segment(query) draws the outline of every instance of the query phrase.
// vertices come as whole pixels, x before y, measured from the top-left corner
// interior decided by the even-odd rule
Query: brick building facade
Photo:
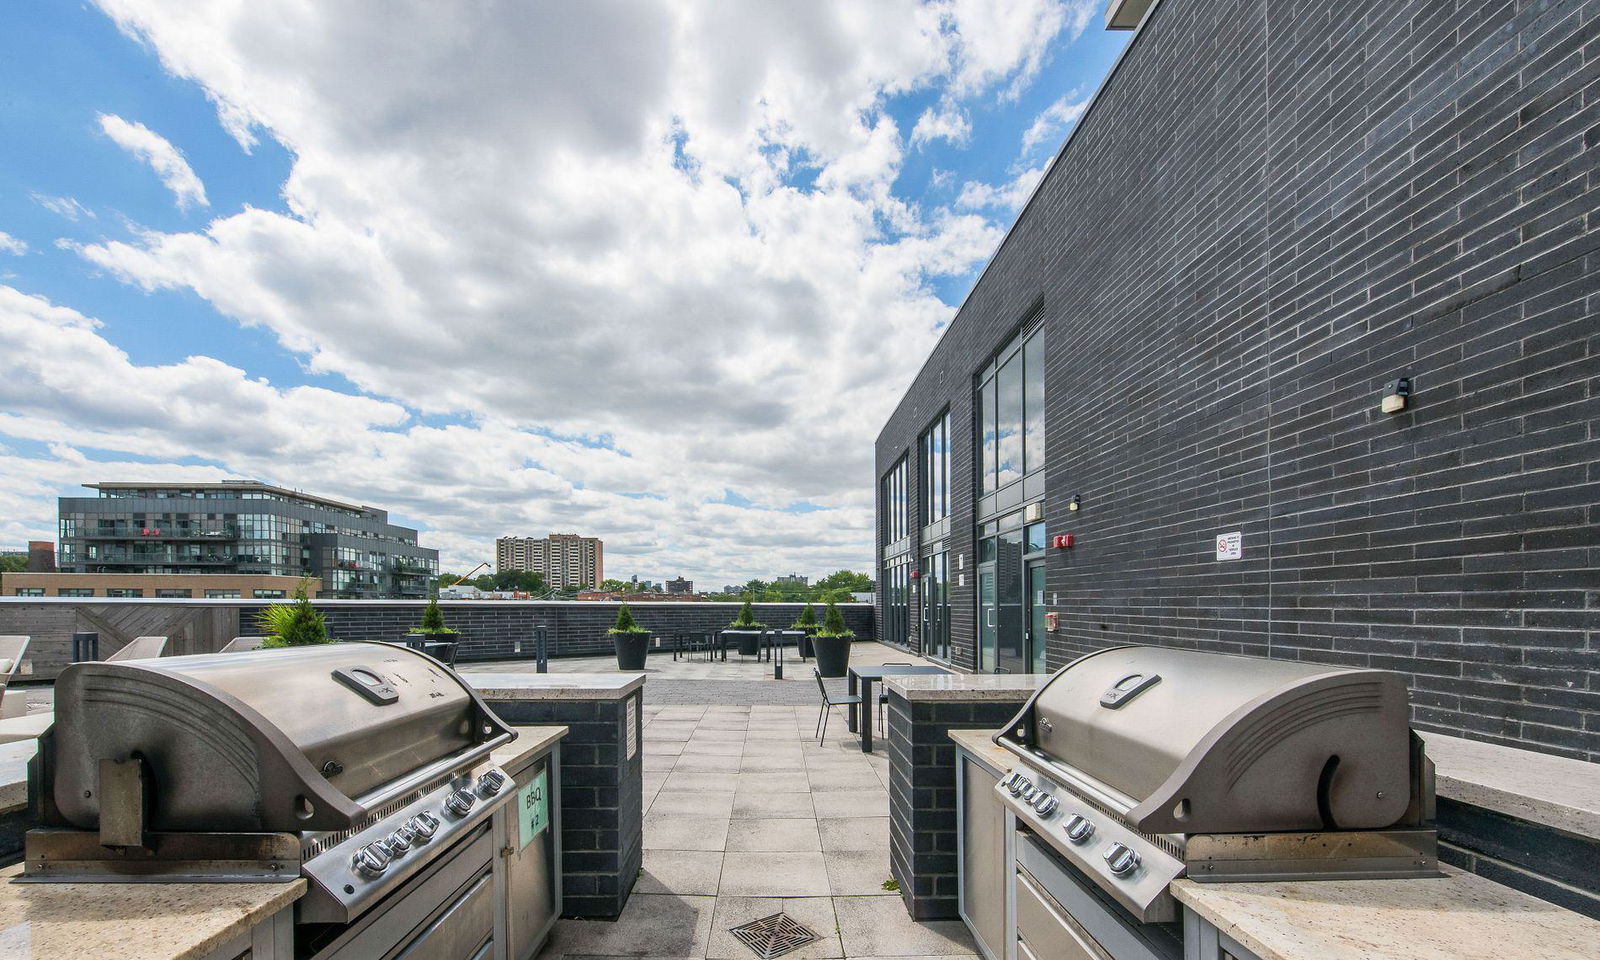
[[[1155,6],[878,438],[880,630],[968,669],[1055,669],[1083,651],[1140,642],[1397,669],[1410,676],[1420,726],[1600,760],[1600,466],[1598,462],[1600,342],[1600,8],[1578,3],[1168,0]],[[1411,379],[1407,410],[1381,412],[1387,383]],[[1217,560],[1217,537],[1240,533],[1240,559]]]

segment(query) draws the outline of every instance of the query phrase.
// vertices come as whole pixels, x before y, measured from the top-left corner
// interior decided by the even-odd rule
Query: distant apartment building
[[[604,578],[602,541],[597,538],[553,533],[544,538],[502,537],[496,540],[496,565],[498,571],[528,571],[540,573],[551,588],[597,588]]]
[[[803,587],[807,586],[809,578],[792,572],[791,574],[777,577],[775,581],[775,585],[791,585]]]
[[[666,593],[674,595],[688,595],[694,593],[694,582],[679,576],[666,582]]]
[[[57,559],[59,571],[72,574],[234,575],[311,576],[321,581],[323,598],[423,598],[438,568],[438,551],[418,546],[418,530],[389,523],[386,511],[299,492],[253,480],[186,483],[100,483],[84,485],[98,493],[93,497],[64,497],[59,500],[60,548]]]
[[[293,597],[301,581],[300,577],[259,574],[214,573],[200,574],[96,573],[48,573],[16,572],[0,575],[0,594],[11,597],[59,598],[279,600]],[[313,577],[307,583],[307,596],[314,599],[321,596],[321,582]]]

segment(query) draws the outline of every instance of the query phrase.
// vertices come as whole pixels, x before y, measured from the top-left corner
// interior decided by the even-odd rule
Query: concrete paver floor
[[[616,922],[560,920],[540,960],[630,957],[751,959],[756,955],[728,932],[730,928],[782,910],[806,926],[820,939],[785,956],[795,958],[972,957],[976,948],[960,921],[913,922],[897,892],[889,890],[888,759],[884,747],[864,755],[838,709],[830,719],[825,745],[813,738],[819,698],[807,664],[804,675],[810,695],[807,703],[662,703],[650,697],[656,676],[646,682],[643,743],[645,821],[643,871],[623,914]],[[873,642],[852,650],[852,662],[873,663],[914,658]],[[748,672],[725,680],[760,682]],[[792,682],[764,680],[763,686],[792,686]]]

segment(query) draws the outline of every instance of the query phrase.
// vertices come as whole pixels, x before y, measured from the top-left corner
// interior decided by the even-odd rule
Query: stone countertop
[[[997,777],[1003,776],[1017,760],[1010,752],[993,742],[991,732],[984,730],[951,730],[949,735],[959,748],[969,754],[992,774]]]
[[[18,865],[0,871],[0,960],[82,960],[86,958],[115,957],[121,960],[189,960],[200,957],[298,900],[307,889],[303,878],[285,883],[62,884],[10,883],[22,868]]]
[[[1441,879],[1371,880],[1241,883],[1198,883],[1185,879],[1175,881],[1171,889],[1178,900],[1264,960],[1536,960],[1593,960],[1600,955],[1600,922],[1471,874],[1448,868]]]
[[[953,673],[936,675],[906,675],[885,677],[884,684],[886,689],[912,701],[943,701],[1024,700],[1049,678],[1049,674],[969,674]]]
[[[503,768],[516,769],[527,758],[547,750],[569,734],[569,727],[557,725],[555,726],[512,726],[517,735],[517,739],[491,752],[491,760]]]
[[[646,674],[635,672],[601,673],[491,673],[463,672],[458,675],[473,687],[485,701],[546,700],[619,700],[642,688]]]
[[[1436,765],[1436,791],[1438,795],[1585,837],[1600,839],[1600,765],[1511,747],[1422,731],[1427,753]]]
[[[28,806],[27,779],[27,763],[37,751],[37,741],[23,741],[0,745],[0,815],[11,814]]]

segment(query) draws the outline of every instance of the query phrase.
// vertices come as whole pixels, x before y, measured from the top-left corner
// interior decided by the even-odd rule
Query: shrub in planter
[[[803,635],[798,640],[799,655],[804,659],[812,656],[811,636],[820,628],[815,616],[813,605],[807,602],[800,615],[792,625],[791,629],[803,631]]]
[[[619,608],[615,624],[607,633],[612,637],[619,670],[636,671],[643,670],[645,665],[649,635],[649,631],[637,625],[627,604],[623,602]]]
[[[419,625],[410,629],[407,633],[413,641],[430,642],[457,642],[459,638],[459,631],[448,626],[445,621],[436,596],[430,599],[423,612]]]
[[[266,637],[262,648],[279,648],[330,643],[334,641],[328,636],[324,616],[315,610],[308,599],[306,581],[302,579],[290,604],[271,604],[258,615],[258,623]]]
[[[823,677],[838,678],[847,676],[850,647],[855,634],[845,626],[842,613],[831,599],[826,606],[822,626],[811,638],[812,646],[818,669]]]
[[[738,636],[738,653],[742,656],[753,656],[759,654],[759,632],[766,629],[766,624],[755,620],[751,597],[747,596],[736,619],[725,629],[737,631],[750,631],[750,634]]]

